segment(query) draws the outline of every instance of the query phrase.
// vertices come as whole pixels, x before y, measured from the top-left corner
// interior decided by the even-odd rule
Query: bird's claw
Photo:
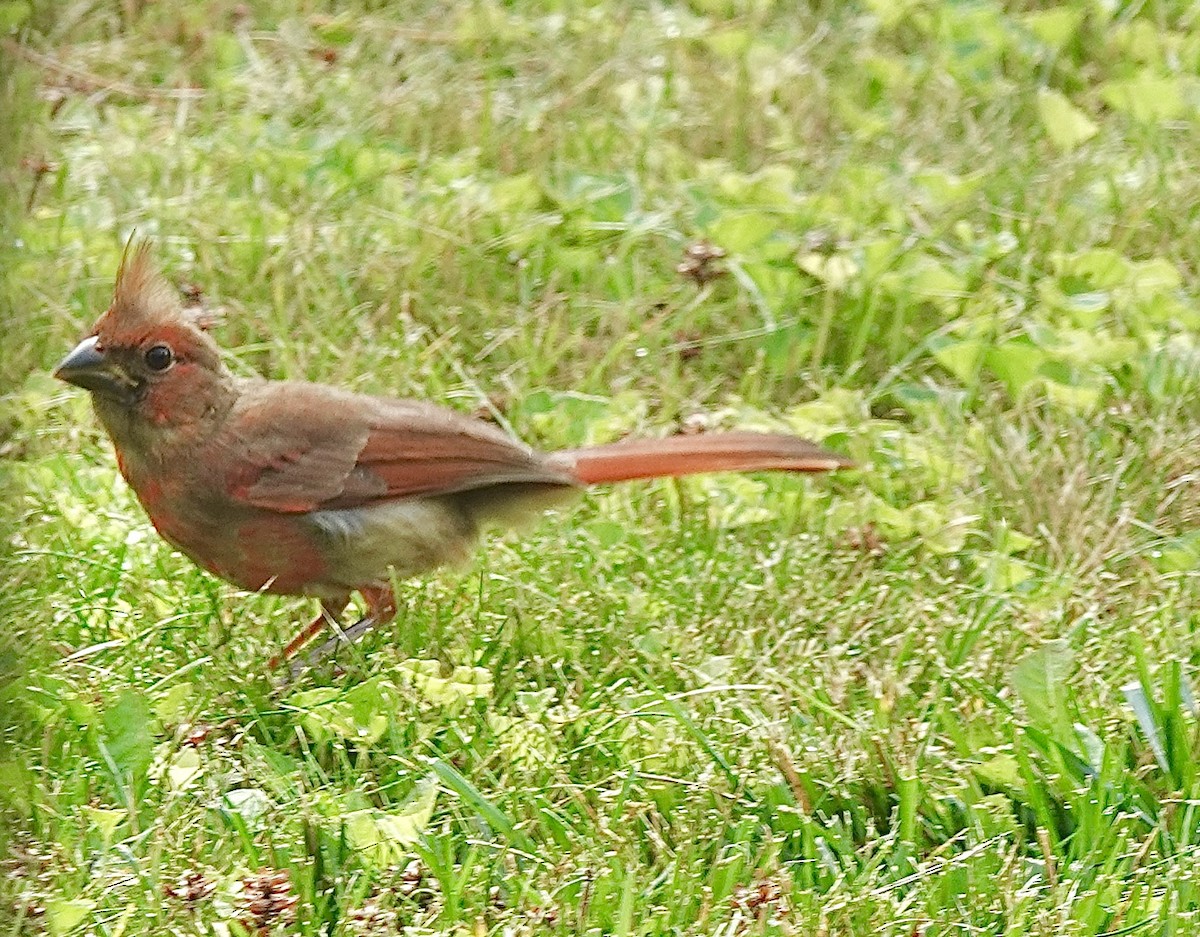
[[[353,644],[369,631],[379,622],[374,616],[366,616],[344,630],[335,626],[335,634],[314,650],[304,655],[298,655],[288,663],[288,682],[294,680],[306,671],[317,666],[334,654],[343,646]]]

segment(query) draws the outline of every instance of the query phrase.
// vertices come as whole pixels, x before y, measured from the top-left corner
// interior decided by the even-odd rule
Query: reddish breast
[[[237,527],[235,540],[240,560],[236,577],[221,573],[246,588],[284,594],[303,594],[309,586],[321,581],[326,571],[327,564],[311,527],[303,515],[286,515],[263,512],[257,517],[242,523]]]
[[[129,461],[118,457],[119,466],[160,535],[202,568],[250,592],[262,590],[283,594],[304,594],[307,587],[321,580],[327,565],[311,524],[300,514],[290,515],[232,504],[221,507],[200,496],[193,482],[177,476],[151,477],[149,473],[138,472]]]

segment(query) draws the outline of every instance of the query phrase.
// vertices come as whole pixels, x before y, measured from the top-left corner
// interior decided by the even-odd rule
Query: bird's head
[[[97,411],[115,441],[142,425],[181,429],[193,425],[231,399],[232,377],[221,361],[218,347],[206,330],[212,322],[202,314],[184,309],[172,288],[161,278],[152,261],[149,242],[131,243],[126,249],[116,279],[113,299],[88,336],[57,365],[54,376],[90,391]]]

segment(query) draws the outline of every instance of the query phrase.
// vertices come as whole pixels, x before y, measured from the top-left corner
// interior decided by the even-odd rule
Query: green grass
[[[752,934],[1007,935],[1192,934],[1200,908],[1200,729],[1191,690],[1197,650],[1200,268],[1200,24],[1190,3],[773,3],[767,0],[407,3],[80,2],[0,4],[4,146],[2,522],[10,536],[0,600],[0,936],[31,934]],[[688,423],[792,428],[852,455],[861,468],[832,478],[722,477],[607,489],[523,534],[493,538],[471,568],[401,585],[400,617],[328,671],[281,690],[263,665],[312,610],[303,601],[241,594],[196,570],[157,538],[118,475],[85,399],[47,374],[106,305],[121,248],[132,229],[153,238],[168,277],[226,315],[218,334],[237,372],[305,378],[493,411],[529,442],[552,449]],[[724,275],[700,285],[676,272],[686,246],[703,238],[725,249]],[[251,895],[271,870],[286,872],[287,899]]]

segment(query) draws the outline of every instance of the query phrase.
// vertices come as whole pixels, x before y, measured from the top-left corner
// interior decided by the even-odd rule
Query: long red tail
[[[775,470],[805,472],[822,472],[852,466],[850,461],[807,440],[794,436],[743,431],[734,431],[653,439],[637,439],[555,453],[555,457],[570,465],[580,481],[588,485],[647,478],[677,476],[710,472]]]

